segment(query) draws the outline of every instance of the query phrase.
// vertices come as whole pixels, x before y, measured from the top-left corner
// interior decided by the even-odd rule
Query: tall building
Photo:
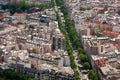
[[[85,51],[89,58],[91,58],[91,55],[96,55],[100,53],[101,51],[101,46],[99,42],[97,41],[96,41],[89,40],[85,41],[85,46],[84,47]]]
[[[65,45],[66,47],[65,42],[65,38],[64,37],[54,36],[52,38],[52,48],[53,52],[55,50],[65,50]]]

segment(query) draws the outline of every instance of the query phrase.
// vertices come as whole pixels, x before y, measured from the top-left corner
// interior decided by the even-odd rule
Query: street
[[[74,50],[75,61],[77,65],[77,69],[79,72],[81,76],[81,79],[84,80],[89,80],[87,76],[88,71],[83,69],[83,66],[81,62],[80,61],[78,51]]]

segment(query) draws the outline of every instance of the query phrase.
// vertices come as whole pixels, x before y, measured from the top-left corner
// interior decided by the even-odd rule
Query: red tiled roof
[[[120,2],[120,0],[116,0],[119,2]]]
[[[105,63],[104,59],[98,59],[100,60],[96,60],[95,62],[98,67],[102,67]]]
[[[10,23],[8,24],[12,26],[18,27],[18,24]]]
[[[110,31],[104,30],[103,32],[108,34],[119,35],[119,33],[117,32]]]
[[[1,19],[5,18],[5,16],[0,16],[0,20]]]
[[[97,10],[103,10],[105,8],[101,7],[95,7],[92,9]]]
[[[116,47],[120,47],[120,44],[115,44]]]
[[[14,16],[25,16],[25,14],[23,13],[14,13]]]

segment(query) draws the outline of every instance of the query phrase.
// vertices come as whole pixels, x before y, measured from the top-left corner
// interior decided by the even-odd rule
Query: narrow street
[[[81,63],[79,58],[79,54],[77,50],[74,50],[74,46],[71,40],[69,41],[71,46],[72,46],[73,50],[73,52],[75,54],[73,54],[75,58],[75,62],[77,66],[77,71],[79,72],[81,80],[89,80],[87,76],[87,71],[83,69],[83,67],[82,63]],[[56,11],[60,13],[57,5],[56,4],[55,2],[55,11]],[[63,26],[65,27],[67,35],[69,35],[69,33],[67,31],[67,27],[64,25]],[[62,16],[62,17],[60,16],[61,18],[65,18]],[[64,24],[63,22],[61,23]]]
[[[89,80],[87,76],[87,72],[89,71],[83,69],[83,67],[82,63],[81,63],[79,58],[78,51],[74,50],[75,61],[77,65],[77,69],[79,72],[81,76],[81,80]]]

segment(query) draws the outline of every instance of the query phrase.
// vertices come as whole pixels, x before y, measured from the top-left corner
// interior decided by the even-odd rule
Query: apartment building
[[[99,42],[100,41],[95,41],[90,40],[83,42],[85,43],[84,46],[85,51],[89,58],[91,58],[92,53],[94,55],[98,55],[101,51],[101,46]]]
[[[18,20],[16,21],[21,22],[25,20],[26,16],[24,13],[14,13],[14,15],[13,16]]]
[[[63,35],[61,33],[59,29],[55,29],[55,34],[53,34],[52,39],[52,46],[51,44],[53,52],[55,50],[59,51],[57,50],[66,50],[66,49],[65,45],[66,47],[65,43],[65,39]]]

